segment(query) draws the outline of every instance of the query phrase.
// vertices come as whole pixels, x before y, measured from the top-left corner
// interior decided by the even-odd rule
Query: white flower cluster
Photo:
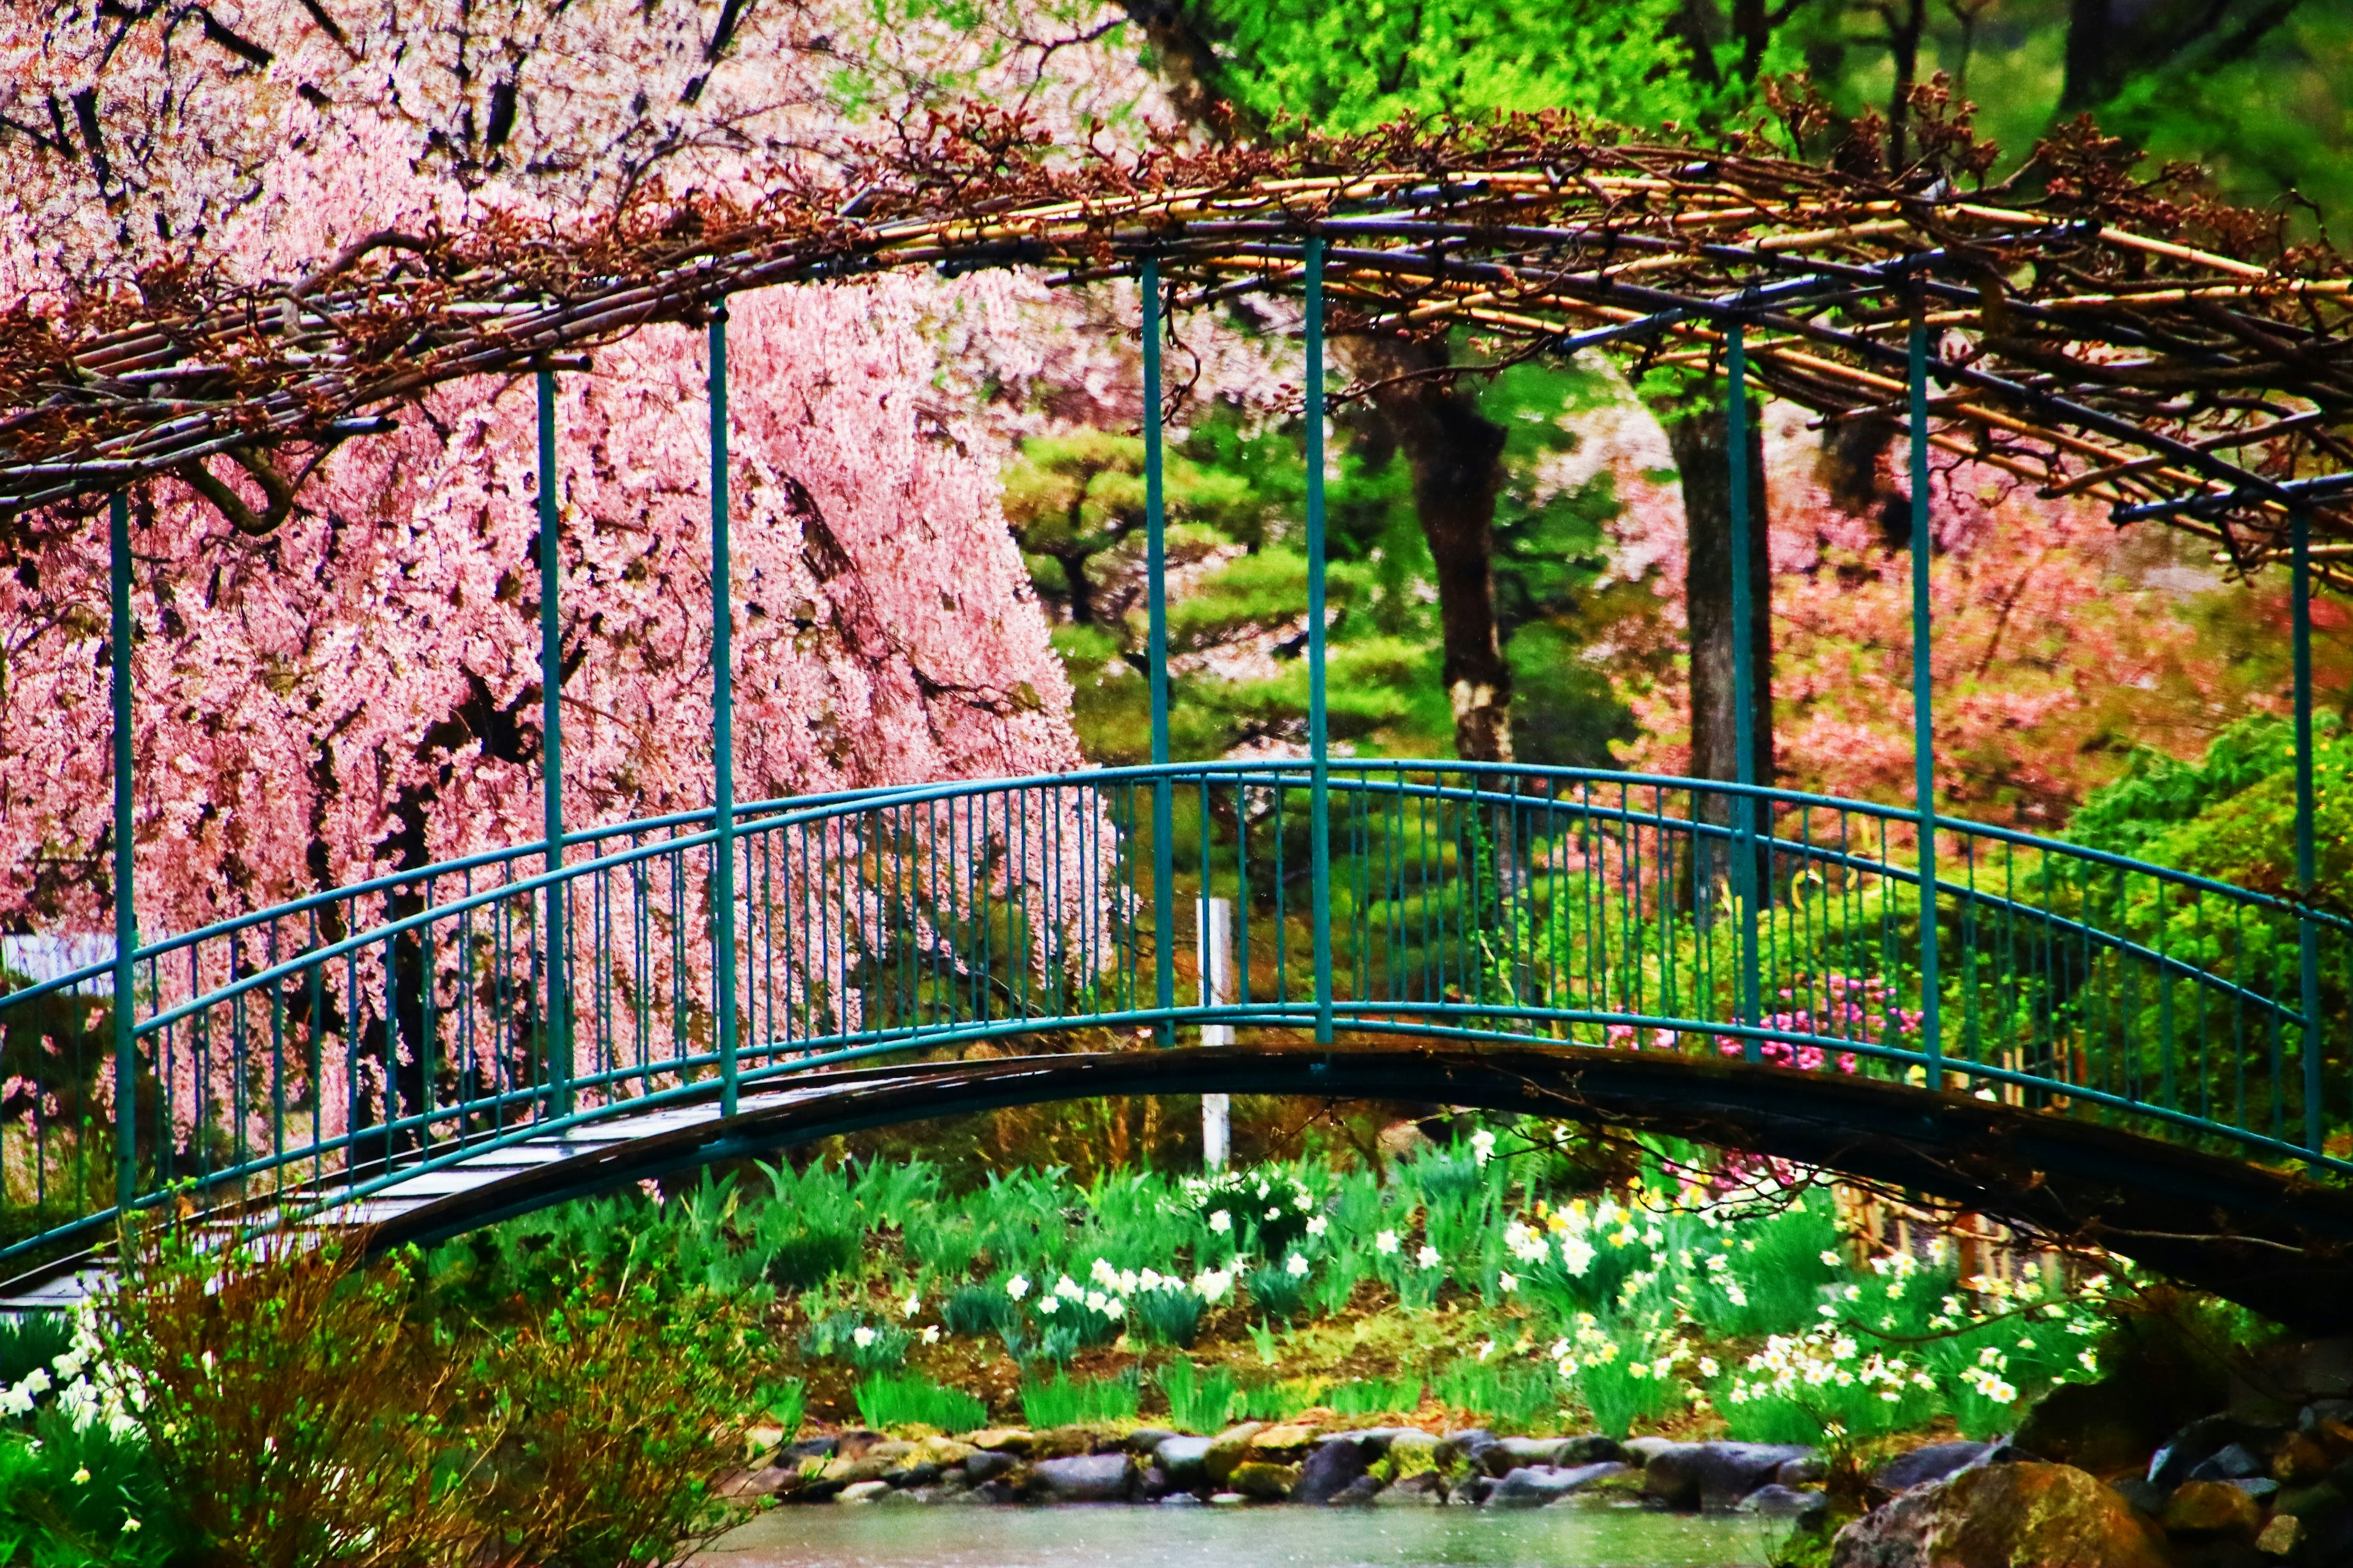
[[[1664,1381],[1672,1377],[1676,1358],[1671,1347],[1655,1332],[1641,1336],[1648,1346],[1638,1344],[1631,1352],[1613,1334],[1604,1330],[1593,1313],[1580,1311],[1576,1318],[1573,1336],[1557,1339],[1548,1353],[1563,1379],[1573,1378],[1585,1370],[1608,1368],[1624,1360],[1626,1375],[1637,1381],[1652,1380]]]
[[[1126,1317],[1130,1302],[1138,1293],[1188,1291],[1213,1304],[1230,1292],[1236,1277],[1233,1269],[1203,1269],[1188,1280],[1176,1274],[1164,1275],[1154,1269],[1117,1268],[1099,1256],[1092,1264],[1089,1276],[1093,1288],[1083,1286],[1066,1273],[1060,1276],[1051,1286],[1039,1290],[1032,1310],[1051,1318],[1071,1304],[1115,1321]],[[1004,1287],[1009,1298],[1018,1303],[1031,1294],[1034,1283],[1026,1276],[1017,1272],[1008,1279]],[[1303,1272],[1304,1260],[1294,1256],[1294,1261],[1302,1265],[1292,1272]]]
[[[56,1405],[79,1432],[102,1420],[111,1436],[125,1437],[141,1429],[137,1413],[145,1407],[145,1392],[134,1377],[126,1381],[102,1356],[102,1344],[96,1331],[95,1308],[86,1303],[77,1312],[72,1337],[67,1348],[46,1367],[36,1367],[12,1386],[0,1391],[0,1415],[21,1416],[31,1414],[43,1394],[53,1394]]]
[[[1726,1396],[1735,1405],[1765,1398],[1782,1398],[1804,1405],[1817,1403],[1829,1391],[1875,1390],[1879,1399],[1891,1404],[1901,1402],[1906,1385],[1933,1393],[1935,1381],[1924,1369],[1875,1350],[1866,1355],[1853,1337],[1825,1322],[1803,1335],[1770,1336],[1765,1349],[1746,1358],[1745,1376],[1735,1377]]]

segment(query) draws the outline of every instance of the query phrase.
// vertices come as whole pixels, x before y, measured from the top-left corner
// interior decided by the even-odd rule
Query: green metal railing
[[[1133,1049],[1221,1023],[1257,1041],[1337,1037],[1402,1033],[1758,1060],[1786,1070],[1886,1077],[2123,1126],[2158,1139],[2353,1173],[2301,1144],[2306,1126],[2353,1123],[2353,1078],[2326,1050],[2353,996],[2353,928],[2263,895],[2022,833],[1942,821],[1933,898],[1941,979],[1927,988],[1915,813],[1767,789],[1562,769],[1331,760],[1320,855],[1314,764],[1179,764],[741,805],[726,852],[709,812],[569,835],[556,871],[538,844],[337,891],[142,948],[131,960],[136,1124],[121,1144],[96,1052],[58,1051],[30,1111],[0,1128],[17,1222],[1,1258],[100,1234],[117,1211],[100,1173],[128,1167],[134,1206],[177,1191],[248,1204],[361,1193],[433,1161],[741,1084],[746,1091],[853,1059],[1052,1035]],[[1198,898],[1231,900],[1233,996],[1200,1000]],[[41,1005],[101,980],[108,964],[0,996],[14,1062]],[[737,886],[727,987],[709,940],[723,864]],[[2319,952],[2321,1028],[2307,1027],[2302,956],[2307,930]]]
[[[725,315],[710,321],[713,806],[582,833],[562,822],[560,492],[554,364],[538,371],[543,837],[515,848],[386,877],[141,945],[133,899],[129,506],[111,504],[115,957],[0,999],[0,1263],[94,1240],[126,1212],[177,1195],[267,1207],[353,1197],[489,1148],[703,1095],[732,1111],[741,1092],[855,1059],[1011,1038],[1171,1044],[1203,1027],[1234,1047],[1400,1033],[1731,1058],[1785,1070],[1887,1077],[2328,1174],[2352,1174],[2353,1061],[2341,1047],[2353,1001],[2353,925],[2315,909],[2308,530],[2296,519],[2293,579],[2298,890],[2292,901],[2044,838],[1940,817],[1935,796],[1926,386],[1944,368],[1923,324],[1908,339],[1916,796],[1908,808],[1804,795],[1758,783],[1745,319],[1766,296],[1704,301],[1562,341],[1564,353],[1704,317],[1722,329],[1726,379],[1736,778],[1716,782],[1477,763],[1334,759],[1326,733],[1322,238],[1303,247],[1307,754],[1293,762],[1173,763],[1169,753],[1159,268],[1143,255],[1148,627],[1154,764],[1022,780],[964,782],[743,805],[733,798]],[[1231,908],[1232,953],[1206,956],[1196,914]],[[1204,963],[1235,980],[1230,997],[1199,984]]]

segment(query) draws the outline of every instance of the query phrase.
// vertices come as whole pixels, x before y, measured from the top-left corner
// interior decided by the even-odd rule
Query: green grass
[[[1237,1379],[1230,1370],[1220,1367],[1205,1373],[1189,1360],[1171,1362],[1157,1371],[1156,1380],[1170,1404],[1170,1423],[1184,1431],[1198,1434],[1213,1434],[1226,1427],[1237,1408],[1240,1392]]]
[[[1355,1417],[1409,1413],[1418,1408],[1421,1401],[1423,1385],[1419,1379],[1408,1378],[1393,1380],[1358,1380],[1324,1388],[1316,1401],[1341,1416]]]
[[[1071,1380],[1066,1372],[1058,1372],[1050,1381],[1025,1380],[1020,1394],[1025,1421],[1030,1427],[1039,1429],[1079,1425],[1101,1425],[1135,1419],[1139,1405],[1139,1382],[1133,1368],[1128,1373],[1113,1378]]]
[[[860,1419],[869,1426],[880,1430],[918,1426],[950,1433],[974,1430],[987,1424],[988,1412],[982,1401],[969,1394],[943,1386],[920,1374],[893,1375],[878,1372],[860,1382],[854,1391]]]

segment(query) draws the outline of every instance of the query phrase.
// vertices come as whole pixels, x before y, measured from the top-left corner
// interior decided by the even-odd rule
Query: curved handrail
[[[491,1072],[479,1060],[497,1060],[494,1077],[460,1079],[461,1088],[437,1100],[429,1081],[420,1097],[388,1078],[390,1051],[411,1039],[389,1009],[401,1005],[390,968],[395,943],[436,926],[456,932],[439,949],[427,938],[422,976],[428,994],[453,975],[459,987],[450,1009],[489,1008],[486,1038],[494,1052],[529,1048],[540,982],[540,952],[525,937],[534,900],[577,886],[590,889],[599,921],[623,924],[589,932],[596,967],[580,972],[595,985],[645,984],[647,943],[656,938],[666,947],[709,940],[688,933],[711,917],[694,900],[697,856],[707,859],[720,838],[707,809],[583,829],[565,836],[565,844],[601,850],[589,858],[433,898],[440,880],[544,854],[543,843],[460,858],[415,870],[388,874],[183,933],[138,949],[132,963],[146,963],[156,1011],[133,1024],[141,1042],[164,1054],[260,1051],[245,1031],[245,999],[266,995],[278,1007],[288,984],[309,976],[313,1004],[305,1021],[314,1058],[323,1028],[333,1039],[342,1071],[352,1085],[373,1065],[378,1079],[351,1100],[350,1126],[332,1127],[315,1062],[302,1092],[316,1096],[319,1117],[290,1146],[283,1130],[289,1066],[303,1065],[281,1053],[274,1082],[280,1131],[274,1148],[257,1153],[236,1133],[237,1159],[206,1160],[198,1186],[216,1189],[306,1163],[334,1167],[335,1202],[365,1196],[374,1179],[363,1174],[378,1147],[388,1172],[395,1163],[405,1173],[500,1143],[709,1092],[710,1082],[697,1081],[730,1066],[743,1085],[764,1085],[856,1060],[978,1041],[1071,1030],[1226,1023],[1267,1028],[1313,1027],[1317,1010],[1313,1003],[1285,993],[1284,973],[1300,975],[1303,962],[1283,970],[1280,888],[1287,872],[1280,837],[1286,829],[1282,799],[1308,789],[1313,765],[1303,759],[1129,766],[1010,778],[875,787],[751,804],[739,808],[734,841],[740,847],[773,836],[790,857],[797,834],[805,868],[812,845],[818,868],[815,903],[788,859],[782,862],[788,900],[779,906],[745,889],[747,916],[773,921],[781,910],[788,942],[778,950],[772,931],[765,939],[772,966],[780,950],[786,965],[785,1011],[818,1027],[776,1031],[777,999],[774,973],[768,977],[770,1027],[725,1062],[708,1038],[679,1032],[680,1010],[716,1005],[672,976],[669,994],[654,994],[651,1013],[606,1017],[593,1058],[563,1069],[565,1089],[603,1101],[561,1113],[549,1080],[520,1058],[432,1058],[453,1071]],[[1839,882],[1850,899],[1872,880],[1918,889],[1922,870],[1892,856],[1881,826],[1865,826],[1860,845],[1848,843],[1846,823],[1902,826],[1916,820],[1900,808],[1767,786],[1601,770],[1389,758],[1350,759],[1329,765],[1328,786],[1338,796],[1439,803],[1438,814],[1409,822],[1377,805],[1351,818],[1371,879],[1351,891],[1361,910],[1421,900],[1440,910],[1434,933],[1425,912],[1419,936],[1407,927],[1369,924],[1350,934],[1367,994],[1336,995],[1330,1004],[1345,1027],[1608,1049],[1606,1042],[1559,1038],[1564,1026],[1664,1030],[1729,1041],[1773,1042],[1907,1067],[1931,1066],[1961,1080],[2063,1096],[2103,1113],[2147,1118],[2151,1124],[2201,1137],[2226,1137],[2255,1156],[2286,1155],[2317,1170],[2353,1174],[2353,1164],[2277,1137],[2283,1108],[2295,1091],[2283,1071],[2281,1030],[2302,1031],[2312,1050],[2307,1018],[2280,985],[2270,994],[2229,964],[2277,964],[2278,921],[2296,921],[2335,934],[2353,931],[2353,921],[2265,893],[2064,841],[1947,817],[1939,832],[2098,869],[2060,872],[2063,908],[2010,897],[2010,884],[1999,890],[1940,874],[1934,879],[1938,909],[1957,909],[1985,920],[1989,929],[2034,934],[2017,939],[2045,961],[2039,981],[2063,990],[2023,993],[2042,1011],[2032,1016],[1994,1014],[2001,1050],[2027,1049],[2042,1064],[2070,1030],[2088,1029],[2103,1079],[2125,1084],[2124,1091],[2073,1080],[2063,1064],[2042,1072],[1968,1054],[1935,1056],[1903,1044],[1893,1018],[1904,971],[1888,947],[1892,905],[1818,906],[1809,920],[1819,920],[1863,963],[1847,983],[1878,975],[1884,1038],[1826,1032],[1814,1008],[1845,1005],[1809,988],[1795,1015],[1743,1022],[1716,988],[1723,984],[1725,960],[1708,957],[1705,939],[1673,963],[1695,964],[1680,982],[1671,967],[1644,977],[1649,950],[1606,931],[1591,973],[1577,969],[1567,994],[1529,999],[1517,994],[1517,981],[1496,982],[1491,964],[1523,961],[1516,949],[1498,958],[1482,932],[1494,912],[1473,892],[1489,873],[1473,841],[1488,831],[1483,813],[1509,810],[1538,841],[1556,823],[1565,834],[1599,826],[1616,847],[1605,853],[1633,857],[1613,874],[1603,861],[1541,874],[1631,890],[1635,912],[1618,916],[1620,933],[1646,921],[1672,936],[1666,879],[1677,873],[1672,858],[1649,861],[1670,839],[1718,846],[1714,853],[1768,855],[1775,863],[1852,873]],[[1142,878],[1155,874],[1132,836],[1140,824],[1132,814],[1146,785],[1177,784],[1200,791],[1205,811],[1209,789],[1275,792],[1272,881],[1259,872],[1260,896],[1275,895],[1275,994],[1239,1001],[1182,1001],[1168,1008],[1144,1004],[1147,944],[1174,935],[1149,931]],[[2212,1109],[2219,1121],[2176,1105],[2173,1046],[2168,1033],[2160,1092],[2141,1092],[2159,1081],[2129,1035],[2135,1017],[2147,1017],[2132,976],[2147,973],[2164,989],[2162,1005],[2172,1007],[2172,984],[2188,983],[2235,1020],[2236,1036],[2221,1039],[2239,1067],[2236,1110],[2203,1055],[2211,1032],[2195,1036],[2199,1057],[2189,1069],[2193,1101]],[[271,921],[421,888],[425,908],[379,920],[290,956],[246,970],[230,948],[227,977],[199,982],[206,943],[231,942]],[[2151,945],[2132,930],[2098,918],[2094,907],[2163,922],[2183,910],[2202,911],[2201,897],[2221,905],[2214,928],[2238,944],[2208,952],[2222,970]],[[386,967],[364,1016],[330,993],[342,1012],[321,1024],[318,981],[332,966],[343,966],[353,996],[361,995],[358,966],[381,949]],[[1092,965],[1092,980],[1076,970],[1049,974],[1034,995],[1021,959],[1008,950],[1034,940],[1064,955],[1058,963]],[[106,974],[111,960],[0,996],[0,1020],[6,1008]],[[154,985],[157,961],[189,952],[188,980],[195,993],[164,1004]],[[467,967],[481,960],[471,945],[455,961],[458,934],[473,942],[486,913],[505,921],[495,957],[484,972]],[[0,1258],[87,1233],[114,1211],[87,1215],[0,1250]],[[1738,827],[1703,808],[1703,801],[1746,798],[1765,803],[1764,825]],[[2094,986],[2094,953],[2131,968],[2100,971],[2091,999],[2110,1009],[2096,1018],[2051,1010],[2073,1005],[2074,988]],[[1835,843],[1780,831],[1812,810],[1839,819]],[[1416,988],[1434,984],[1442,989],[1450,963],[1467,991],[1501,984],[1507,994],[1451,1000]],[[1252,867],[1268,858],[1267,840],[1229,840],[1247,896]],[[2179,901],[2108,886],[2110,870],[2189,894]],[[822,833],[828,824],[903,814],[876,833],[846,832],[829,846]],[[253,1113],[239,1085],[234,1111],[200,1084],[200,1127],[205,1118]],[[1772,963],[1845,963],[1827,948],[1810,962],[1803,949],[1818,938],[1810,927],[1797,931],[1799,946]],[[647,903],[644,867],[667,860],[671,869],[655,882],[671,901],[660,910]],[[802,983],[826,994],[795,1000],[793,936],[829,945],[801,949]],[[1087,887],[1072,891],[1051,878],[1075,854]],[[971,803],[975,814],[930,817],[926,826],[918,809],[941,803]],[[645,1032],[649,1016],[672,1034],[668,1055],[655,1055]],[[2250,1067],[2257,1073],[2256,1094],[2269,1099],[2271,1134],[2254,1125],[2265,1108],[2246,1099]],[[991,938],[987,921],[997,915],[1031,932]],[[955,931],[934,924],[911,948],[898,943],[930,921],[965,920]],[[1530,1034],[1474,1027],[1478,1021],[1524,1021]],[[1373,858],[1410,841],[1418,859]],[[465,988],[491,984],[500,989],[495,1003],[482,1001]],[[638,1032],[634,1060],[623,1049],[633,1020]],[[565,950],[564,969],[583,963],[580,948]],[[1410,952],[1440,952],[1434,973]],[[1659,902],[1655,918],[1641,909],[1648,889]],[[2214,936],[2204,922],[2185,940],[2194,943]],[[1034,886],[1048,895],[1046,905],[1024,903]],[[1209,840],[1202,840],[1201,872],[1210,871]],[[1651,809],[1642,809],[1627,796],[1649,793]],[[223,1032],[216,1044],[210,1021],[219,1008]],[[172,1042],[183,1026],[198,1032],[175,1047]],[[133,1208],[153,1203],[156,1193],[134,1195]],[[1067,845],[1058,835],[1077,823],[1077,837]],[[1095,921],[1074,937],[1069,921]],[[1645,985],[1665,987],[1650,1005]],[[1708,928],[1691,923],[1675,942]],[[1688,1004],[1673,995],[1677,985],[1690,988]],[[1794,912],[1807,908],[1803,900],[1786,906]],[[918,835],[926,835],[924,848],[913,847]]]

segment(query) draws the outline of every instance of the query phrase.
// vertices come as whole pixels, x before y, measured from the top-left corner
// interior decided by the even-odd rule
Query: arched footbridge
[[[1173,765],[779,801],[740,809],[724,852],[708,813],[569,835],[555,870],[539,844],[339,890],[145,946],[135,955],[133,1092],[112,1096],[109,1059],[72,1048],[105,963],[0,996],[13,1076],[45,1075],[33,1113],[9,1124],[11,1307],[58,1304],[85,1290],[123,1209],[375,1229],[380,1241],[430,1238],[615,1185],[863,1127],[1094,1094],[1243,1092],[1436,1100],[1706,1139],[1907,1186],[2113,1249],[2299,1324],[2353,1321],[2353,1168],[2337,1130],[2353,1123],[2353,1076],[2338,1039],[2353,930],[2305,906],[2062,842],[1946,820],[1925,889],[1911,812],[1756,787],[1510,765],[1340,761]],[[2316,956],[2318,1017],[2306,1012],[2306,947]],[[1926,929],[1942,962],[1923,983]]]

